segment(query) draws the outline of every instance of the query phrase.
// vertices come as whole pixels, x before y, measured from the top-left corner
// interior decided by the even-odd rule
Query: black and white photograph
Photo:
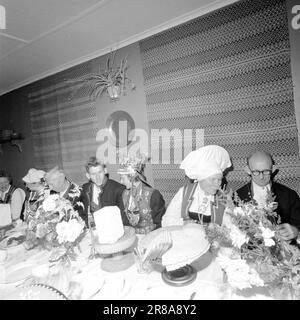
[[[244,300],[300,300],[300,0],[0,0],[0,300],[53,300],[92,301],[97,308],[97,319],[124,316],[128,318],[163,315],[203,315],[201,301]]]

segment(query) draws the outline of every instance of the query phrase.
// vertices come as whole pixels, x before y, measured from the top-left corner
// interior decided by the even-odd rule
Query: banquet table
[[[195,281],[187,285],[178,287],[167,284],[162,280],[161,270],[154,268],[149,272],[140,273],[135,263],[125,270],[117,272],[111,272],[105,271],[101,268],[102,258],[96,258],[89,261],[89,256],[91,249],[91,242],[88,232],[80,244],[81,251],[76,261],[72,263],[72,273],[68,280],[69,284],[68,288],[57,287],[66,297],[70,298],[69,291],[71,286],[77,286],[81,291],[75,299],[90,300],[186,300],[193,299],[197,300],[214,299],[239,299],[239,297],[228,296],[228,292],[224,292],[223,273],[217,262],[213,259],[209,265],[198,272]],[[48,251],[36,249],[28,250],[21,244],[21,245],[7,249],[8,257],[1,265],[2,278],[0,282],[0,299],[5,299],[18,288],[25,286],[32,277],[32,270],[42,265],[49,265],[48,259],[50,254]],[[19,274],[17,281],[5,282],[5,277],[11,268],[15,268],[20,265],[20,273],[22,273],[22,266],[26,272]]]

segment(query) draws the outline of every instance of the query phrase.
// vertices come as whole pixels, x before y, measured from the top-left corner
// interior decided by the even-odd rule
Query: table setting
[[[121,217],[120,210],[116,207],[106,207],[94,212],[95,226],[86,228],[78,214],[67,201],[50,195],[43,207],[38,209],[36,217],[28,223],[20,222],[16,223],[3,234],[0,243],[0,299],[28,299],[110,300],[187,300],[298,299],[297,290],[291,291],[291,287],[284,284],[297,284],[297,278],[293,275],[299,269],[292,267],[298,265],[299,252],[289,245],[278,241],[275,237],[275,232],[266,232],[267,228],[259,224],[254,226],[258,229],[253,237],[260,237],[257,242],[262,250],[273,259],[277,259],[262,242],[264,239],[273,245],[271,240],[282,246],[290,255],[284,260],[279,261],[279,270],[286,270],[282,275],[280,285],[272,286],[267,277],[277,274],[263,273],[259,268],[263,263],[256,265],[244,256],[245,251],[248,255],[256,253],[249,248],[249,237],[233,222],[240,214],[240,221],[249,217],[248,212],[251,208],[254,217],[253,208],[246,207],[232,210],[225,220],[224,226],[212,225],[204,225],[188,222],[181,226],[173,226],[160,228],[145,234],[136,234],[134,227],[124,226]],[[259,217],[264,217],[259,210]]]
[[[121,270],[103,268],[103,262],[113,257],[107,252],[103,253],[103,246],[98,243],[96,230],[93,230],[97,245],[93,248],[90,235],[90,230],[84,230],[82,238],[76,250],[76,259],[67,264],[62,265],[58,262],[51,261],[51,251],[38,247],[28,250],[23,242],[12,246],[3,246],[0,250],[0,266],[2,274],[0,285],[0,299],[32,299],[36,300],[43,299],[110,300],[177,299],[218,299],[216,282],[221,281],[222,272],[216,263],[212,262],[205,268],[197,273],[197,277],[191,283],[184,286],[172,286],[163,281],[162,276],[163,266],[155,260],[144,259],[145,265],[141,269],[142,262],[136,255],[137,248],[141,249],[147,241],[146,235],[134,235],[134,239],[129,241],[121,251],[116,253],[122,257],[131,256],[131,264],[125,264]],[[18,237],[26,228],[20,225],[9,232],[8,236]],[[89,255],[94,248],[100,254],[93,256]],[[125,235],[134,233],[134,228]],[[124,238],[119,241],[124,244]]]

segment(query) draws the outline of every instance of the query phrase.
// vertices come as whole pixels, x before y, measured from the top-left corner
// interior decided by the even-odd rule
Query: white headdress
[[[38,170],[34,168],[30,168],[27,174],[27,175],[22,178],[22,180],[26,183],[35,183],[40,182],[43,177],[44,179],[45,171],[41,170]]]
[[[185,174],[191,179],[196,179],[200,181],[205,179],[213,175],[218,173],[222,173],[225,169],[231,166],[231,162],[230,157],[227,151],[223,148],[217,145],[207,145],[189,153],[181,163],[180,168],[181,169],[185,170]]]

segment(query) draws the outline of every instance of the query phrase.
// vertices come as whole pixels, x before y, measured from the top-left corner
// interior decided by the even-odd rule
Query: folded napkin
[[[80,294],[80,300],[86,300],[92,297],[104,284],[105,279],[103,272],[100,267],[100,260],[96,259],[83,268],[80,273],[76,274],[71,280],[71,291],[72,287],[76,288],[76,284],[79,285],[81,291]],[[72,295],[72,291],[68,294]]]

